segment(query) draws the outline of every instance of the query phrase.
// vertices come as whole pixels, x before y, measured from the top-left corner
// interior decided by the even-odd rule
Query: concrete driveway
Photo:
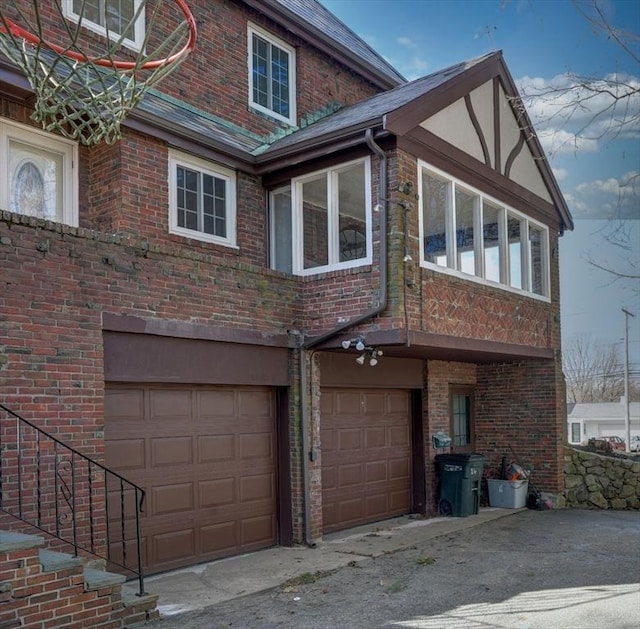
[[[149,629],[239,629],[343,629],[396,628],[421,629],[628,629],[640,627],[640,513],[628,511],[600,511],[566,510],[545,511],[488,509],[473,517],[426,520],[402,519],[332,537],[315,549],[275,549],[150,579],[148,591],[168,590],[173,577],[176,606],[167,605],[167,598],[161,594],[160,605],[164,618],[144,626]],[[206,595],[234,584],[237,590],[209,603]],[[197,589],[201,596],[194,602]]]

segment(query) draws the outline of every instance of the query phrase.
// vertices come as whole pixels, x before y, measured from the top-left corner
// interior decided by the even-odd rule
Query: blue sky
[[[632,36],[628,43],[635,58],[595,28],[589,18],[597,17],[589,0],[434,0],[321,0],[323,4],[410,80],[494,50],[502,50],[506,64],[524,96],[534,88],[566,85],[574,74],[594,80],[614,75],[636,89],[640,84],[640,0],[598,0],[598,8],[617,33]],[[611,100],[601,97],[584,101],[581,110],[562,109],[562,102],[539,98],[528,102],[528,111],[575,220],[575,230],[562,236],[560,249],[563,338],[565,344],[582,335],[597,343],[620,343],[624,336],[624,307],[638,315],[630,320],[631,360],[640,364],[640,288],[637,282],[612,281],[612,276],[595,268],[588,260],[627,271],[631,256],[638,262],[640,243],[640,121],[622,128],[614,122],[624,115],[617,109],[613,118],[592,116]],[[625,216],[624,243],[633,251],[609,244],[602,234],[620,223],[611,221],[611,216]],[[640,93],[624,116],[640,115]],[[576,138],[576,132],[587,125],[587,132]]]

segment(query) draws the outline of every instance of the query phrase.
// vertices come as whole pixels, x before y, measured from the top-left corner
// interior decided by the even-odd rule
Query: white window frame
[[[372,264],[373,239],[372,234],[371,181],[371,161],[369,157],[365,157],[313,172],[291,180],[292,197],[292,251],[293,273],[302,276],[314,275],[327,272],[358,267]],[[366,257],[340,262],[331,261],[339,258],[338,201],[338,174],[357,164],[364,164],[364,190],[365,202],[366,242],[367,253]],[[306,181],[318,178],[322,173],[327,176],[328,223],[328,255],[329,261],[327,265],[304,269],[304,245],[303,186]]]
[[[140,8],[141,0],[132,0],[134,7],[134,15],[138,15],[134,27],[134,38],[124,38],[121,43],[126,47],[139,52],[142,50],[143,44],[145,37],[145,7]],[[62,5],[63,15],[72,22],[79,23],[82,17],[73,10],[73,0],[63,0]],[[107,30],[104,25],[99,24],[90,20],[86,16],[82,18],[82,26],[102,36],[107,37]],[[121,36],[120,34],[109,31],[109,38],[113,41],[119,41]]]
[[[296,56],[295,49],[291,46],[283,41],[275,37],[256,25],[249,23],[247,33],[248,73],[249,91],[248,95],[249,107],[262,113],[293,126],[297,125],[296,124]],[[286,117],[269,108],[257,103],[253,99],[254,80],[253,73],[253,34],[264,40],[271,46],[274,46],[286,52],[289,56],[289,116]]]
[[[169,171],[168,175],[169,199],[169,233],[200,241],[236,248],[236,173],[229,169],[209,161],[184,153],[174,150],[169,151]],[[177,166],[179,166],[226,181],[225,192],[226,196],[225,203],[227,230],[227,237],[222,237],[178,226],[177,189]]]
[[[420,248],[420,263],[422,267],[483,284],[489,285],[544,301],[550,302],[550,267],[549,230],[547,226],[522,213],[424,161],[418,159],[418,189],[422,192],[423,180],[423,172],[427,171],[437,178],[447,180],[452,186],[449,205],[446,212],[447,267],[430,262],[425,259],[424,243],[425,231],[423,206],[424,200],[420,199],[419,220]],[[456,188],[478,196],[480,200],[478,210],[474,219],[474,250],[477,258],[475,266],[477,275],[466,274],[456,268],[457,254],[455,192]],[[486,270],[483,237],[483,215],[485,200],[500,211],[500,228],[499,233],[501,256],[500,283],[486,278]],[[507,227],[509,217],[519,220],[521,225],[520,250],[522,289],[510,285],[511,270]],[[532,275],[529,230],[530,226],[542,232],[542,295],[532,291]]]
[[[78,161],[78,145],[73,141],[18,123],[0,117],[0,207],[10,210],[10,183],[11,179],[9,169],[9,146],[12,139],[31,148],[36,155],[40,149],[60,155],[63,168],[58,180],[62,188],[60,215],[60,223],[75,227],[79,226],[79,218],[78,203],[79,193],[77,165]]]

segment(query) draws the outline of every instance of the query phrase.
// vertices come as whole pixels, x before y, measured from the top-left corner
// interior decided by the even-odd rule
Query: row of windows
[[[248,49],[249,105],[253,108],[281,121],[294,125],[296,120],[295,103],[295,49],[256,26],[248,25]],[[113,40],[117,41],[125,34],[123,44],[139,52],[143,48],[145,37],[145,12],[140,0],[65,0],[62,5],[64,14],[70,21],[79,22],[89,29]],[[134,28],[129,27],[133,20]]]
[[[424,163],[419,164],[419,182],[421,210],[420,216],[421,250],[421,262],[426,266],[505,285],[545,297],[549,296],[548,247],[548,234],[546,228],[522,214],[475,190]]]
[[[547,298],[549,293],[548,229],[543,226],[435,169],[419,163],[421,265],[474,280],[503,286]],[[269,202],[270,266],[275,269],[300,276],[372,264],[372,243],[371,162],[367,157],[292,179],[291,184],[271,192]],[[74,142],[7,121],[0,123],[0,172],[7,173],[6,178],[0,178],[0,203],[11,211],[74,225],[78,224],[78,186],[74,166],[77,162],[77,148]],[[236,247],[236,172],[205,160],[170,150],[168,168],[170,233],[232,247]]]

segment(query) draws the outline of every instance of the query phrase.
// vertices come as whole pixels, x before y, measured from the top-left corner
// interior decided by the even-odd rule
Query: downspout
[[[386,309],[388,300],[387,276],[387,157],[381,147],[374,142],[372,130],[368,128],[365,133],[365,142],[372,152],[379,157],[379,184],[378,188],[380,236],[379,240],[380,298],[377,306],[361,315],[337,326],[325,333],[306,340],[302,336],[299,349],[300,387],[300,407],[302,435],[302,460],[304,495],[304,540],[307,545],[312,546],[316,543],[311,539],[310,522],[310,506],[311,502],[309,476],[309,462],[315,460],[315,454],[310,446],[310,420],[308,383],[306,362],[308,351],[345,330],[360,324],[380,314]]]

